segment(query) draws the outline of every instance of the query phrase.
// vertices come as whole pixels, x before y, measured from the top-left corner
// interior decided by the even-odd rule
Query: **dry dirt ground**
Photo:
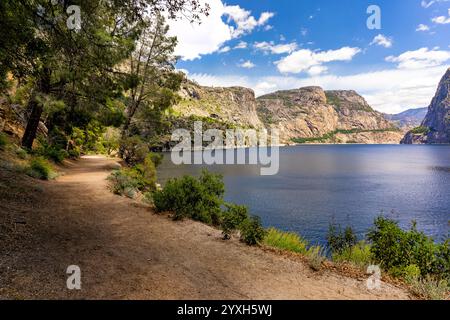
[[[193,221],[173,222],[166,216],[155,215],[151,209],[132,200],[116,196],[109,192],[106,180],[112,161],[101,157],[88,157],[66,165],[64,174],[54,181],[40,182],[18,175],[11,171],[0,168],[0,299],[230,299],[406,299],[411,298],[405,290],[383,283],[381,289],[372,291],[367,290],[365,280],[346,277],[330,271],[316,273],[299,259],[278,254],[255,247],[248,247],[236,241],[222,241],[220,231]],[[66,287],[66,270],[69,265],[77,265],[81,267],[82,290],[69,291]]]

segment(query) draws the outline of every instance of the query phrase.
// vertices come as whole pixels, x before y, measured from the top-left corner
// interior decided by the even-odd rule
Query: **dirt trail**
[[[150,209],[131,200],[113,195],[107,189],[106,179],[112,161],[101,157],[86,157],[65,168],[65,174],[55,181],[35,184],[30,180],[16,191],[15,186],[7,185],[8,177],[3,171],[2,182],[8,189],[8,195],[0,193],[0,222],[6,230],[0,244],[0,298],[22,298],[155,299],[408,299],[408,294],[403,290],[383,283],[381,290],[367,291],[365,281],[353,279],[329,272],[315,273],[301,261],[244,245],[237,241],[223,242],[219,231],[192,221],[174,222],[167,218],[153,214]],[[66,289],[66,268],[70,265],[81,266],[82,278],[82,291],[70,291]],[[32,192],[33,205],[19,191]],[[13,227],[4,224],[9,221]]]

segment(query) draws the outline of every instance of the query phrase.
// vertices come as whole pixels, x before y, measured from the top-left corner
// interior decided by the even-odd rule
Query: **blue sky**
[[[240,85],[252,88],[259,95],[277,90],[290,89],[316,84],[326,89],[354,89],[363,95],[373,107],[380,111],[395,113],[409,108],[428,106],[439,80],[449,66],[450,60],[450,0],[342,0],[338,1],[326,0],[209,0],[212,14],[199,25],[191,25],[186,21],[170,22],[172,34],[178,36],[177,54],[182,56],[176,67],[184,70],[190,78],[203,85],[224,86]],[[371,5],[377,5],[381,11],[381,29],[369,30],[366,22],[370,15],[366,9]]]

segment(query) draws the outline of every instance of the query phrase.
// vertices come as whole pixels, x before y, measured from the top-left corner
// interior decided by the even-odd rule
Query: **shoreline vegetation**
[[[384,279],[404,285],[417,297],[428,299],[445,299],[449,297],[450,253],[450,240],[438,244],[424,234],[418,231],[413,221],[411,230],[401,230],[394,221],[381,217],[376,219],[372,228],[364,239],[357,239],[350,226],[341,231],[341,226],[330,225],[327,246],[323,247],[310,244],[298,234],[271,228],[263,228],[260,218],[251,214],[247,207],[224,202],[223,198],[225,189],[222,176],[203,171],[199,178],[187,176],[169,180],[162,189],[157,183],[157,168],[162,159],[160,155],[143,150],[133,148],[124,150],[129,163],[108,168],[114,171],[108,176],[109,189],[115,194],[133,199],[139,199],[144,203],[154,208],[158,214],[169,213],[174,220],[192,219],[221,230],[224,241],[234,238],[238,238],[247,245],[278,251],[282,254],[293,254],[300,257],[314,271],[342,266],[347,266],[356,273],[367,274],[367,267],[374,264],[382,266]],[[50,180],[58,176],[56,167],[51,163],[63,163],[56,156],[50,157],[44,152],[29,152],[19,147],[2,134],[0,148],[10,161],[15,161],[13,168],[18,172],[37,179]]]

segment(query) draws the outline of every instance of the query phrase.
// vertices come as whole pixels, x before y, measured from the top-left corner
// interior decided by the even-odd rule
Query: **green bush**
[[[450,279],[450,244],[449,240],[441,244],[434,243],[433,239],[418,231],[415,222],[409,231],[405,231],[400,228],[396,222],[379,216],[375,221],[374,226],[368,233],[368,238],[371,242],[371,251],[375,260],[381,264],[385,269],[394,272],[402,268],[412,265],[416,265],[420,270],[421,276],[433,275],[443,279]]]
[[[321,246],[313,246],[308,249],[308,250],[306,254],[308,258],[310,268],[314,270],[315,271],[320,271],[322,268],[323,263],[326,259],[326,256],[324,250]]]
[[[8,142],[7,138],[5,134],[0,132],[0,150],[4,150]]]
[[[149,153],[142,163],[130,168],[124,168],[114,171],[108,178],[112,192],[119,195],[123,195],[132,198],[134,198],[139,191],[145,194],[150,193],[156,190],[156,183],[157,179],[155,166],[152,160],[154,155],[150,154]]]
[[[28,159],[29,155],[27,151],[24,149],[19,147],[16,151],[16,155],[17,155],[19,159],[25,160]]]
[[[167,182],[163,189],[154,193],[153,198],[157,212],[165,212],[169,211],[174,213],[174,219],[177,220],[185,218],[191,218],[195,220],[216,225],[220,223],[221,210],[221,206],[223,202],[224,188],[223,180],[222,176],[203,171],[199,179],[189,176],[185,176],[179,179],[172,179]]]
[[[32,177],[35,178],[44,180],[48,180],[52,179],[56,177],[56,174],[53,169],[51,164],[45,159],[41,157],[38,157],[31,159],[29,168],[27,170],[27,174]]]
[[[330,224],[328,233],[327,238],[327,245],[329,250],[333,253],[340,253],[347,249],[352,247],[357,244],[357,238],[352,228],[348,226],[343,232],[339,225]]]
[[[139,136],[131,136],[133,137],[128,137],[121,140],[119,146],[120,155],[128,165],[133,166],[140,163],[144,162],[149,152],[149,148],[147,144],[143,142]]]
[[[422,126],[418,126],[420,127],[413,128],[410,132],[413,134],[427,134],[431,131],[430,130],[428,127]]]
[[[249,218],[248,207],[231,204],[226,204],[226,210],[222,214],[221,221],[220,225],[225,239],[230,239],[231,235],[235,231],[240,227],[243,222]]]
[[[241,241],[242,241],[249,245],[256,245],[261,242],[262,242],[266,234],[266,230],[262,226],[260,217],[256,216],[252,216],[244,221],[240,226],[241,237]]]
[[[449,282],[446,280],[435,279],[429,276],[422,279],[418,278],[413,279],[409,282],[412,290],[415,294],[428,300],[448,300],[449,296],[450,289]]]
[[[112,192],[115,194],[129,197],[130,198],[134,198],[137,192],[138,188],[138,182],[135,178],[134,172],[128,168],[123,169],[114,171],[108,177],[109,184]]]
[[[264,238],[264,244],[268,246],[298,253],[302,254],[306,254],[308,242],[300,237],[300,236],[294,233],[288,232],[283,232],[274,228],[269,228],[266,235]]]
[[[364,241],[360,241],[360,242],[353,246],[344,248],[342,251],[332,253],[332,260],[335,262],[349,262],[363,268],[371,264],[373,259],[371,252],[371,246]]]

